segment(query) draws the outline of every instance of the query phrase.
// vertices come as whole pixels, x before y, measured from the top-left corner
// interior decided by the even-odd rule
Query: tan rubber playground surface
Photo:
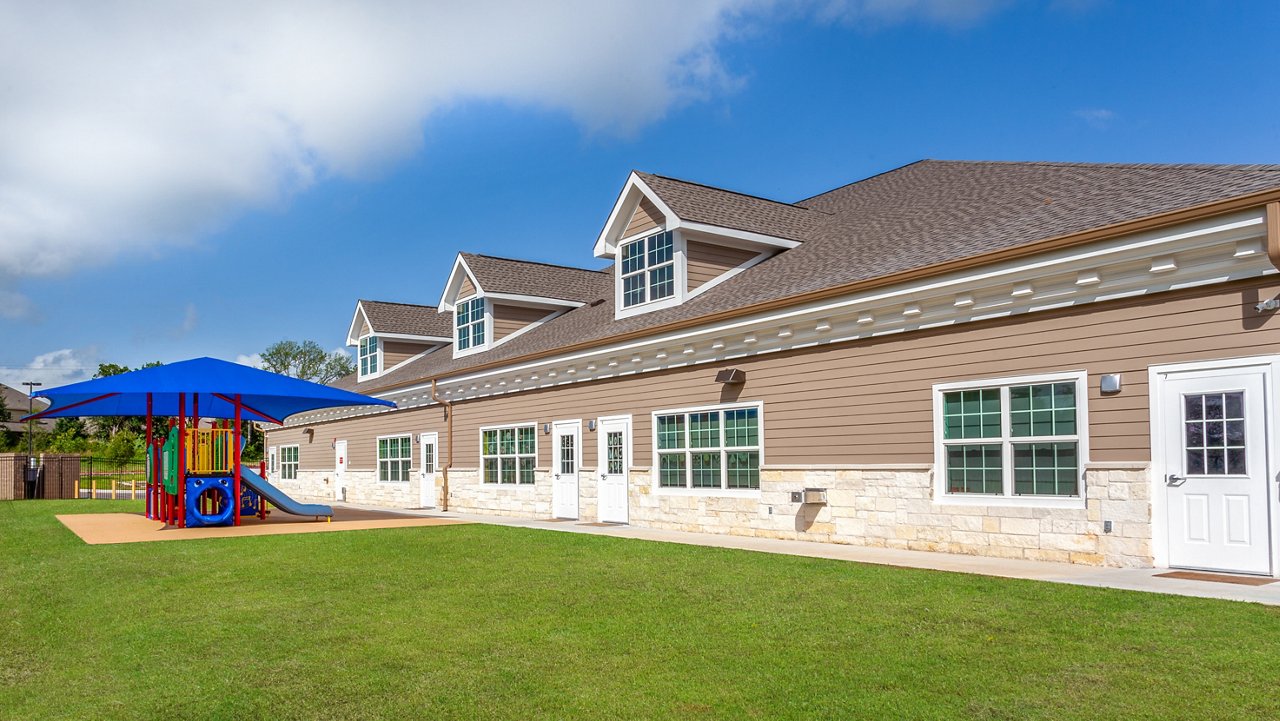
[[[136,513],[102,513],[57,515],[57,519],[89,545],[271,535],[464,524],[469,521],[446,518],[414,516],[343,508],[334,508],[334,521],[316,520],[311,517],[290,516],[277,511],[264,521],[255,518],[243,518],[241,527],[218,527],[186,528],[166,527],[163,523],[146,519],[144,515]]]

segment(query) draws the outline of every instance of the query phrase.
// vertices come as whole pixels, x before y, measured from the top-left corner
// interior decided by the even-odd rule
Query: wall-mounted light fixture
[[[1115,394],[1120,392],[1122,387],[1122,379],[1121,374],[1105,374],[1100,377],[1100,392],[1104,394]]]
[[[1273,298],[1260,302],[1255,305],[1255,309],[1259,313],[1280,309],[1280,299]]]
[[[314,442],[315,428],[306,428],[303,432],[307,435],[308,443]]]
[[[550,434],[551,430],[551,425],[548,423],[544,423],[543,426],[543,433],[546,434]]]
[[[336,437],[332,439],[331,440],[331,445],[330,443],[331,450],[336,449]]]
[[[745,372],[740,369],[732,368],[734,369],[725,369],[718,371],[715,380],[718,383],[729,385],[733,385],[745,383]]]
[[[595,431],[597,427],[597,421],[593,419],[587,421],[587,427],[589,431]]]

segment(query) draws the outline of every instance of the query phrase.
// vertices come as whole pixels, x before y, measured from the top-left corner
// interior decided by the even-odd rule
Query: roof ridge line
[[[641,175],[647,175],[685,184],[763,201],[804,211],[825,214],[830,214],[818,210],[804,207],[793,203],[744,192],[711,185],[704,183],[677,178],[656,173],[636,170],[635,172]]]
[[[419,308],[427,308],[435,310],[439,310],[439,306],[435,305],[430,305],[411,303],[396,301],[385,301],[366,298],[360,298],[357,303],[377,303],[393,305],[398,305]]]
[[[807,202],[819,197],[886,175],[903,170],[915,165],[927,162],[965,162],[963,161],[937,161],[927,158],[922,158],[903,165],[888,169],[865,177],[810,196],[797,201],[796,204]],[[826,213],[830,215],[834,215],[834,213]]]
[[[476,253],[464,251],[458,251],[462,255],[499,260],[519,263],[586,272],[587,273],[603,273],[605,269],[594,270],[580,267],[534,260],[530,260],[500,256],[483,253]]]
[[[1021,161],[1013,160],[978,160],[928,159],[932,162],[955,164],[982,165],[1009,165],[1032,166],[1095,168],[1156,169],[1199,169],[1241,172],[1280,172],[1280,164],[1247,164],[1213,163],[1117,162],[1062,161],[1042,160]]]

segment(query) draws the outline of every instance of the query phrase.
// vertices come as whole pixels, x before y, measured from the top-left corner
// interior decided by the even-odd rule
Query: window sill
[[[944,494],[933,497],[933,506],[971,506],[1069,509],[1082,510],[1086,508],[1086,499],[1082,497],[1016,497],[974,494],[970,495],[950,494]]]
[[[501,483],[485,482],[481,481],[478,485],[483,488],[504,489],[514,490],[523,488],[532,489],[537,487],[537,482],[531,483]]]
[[[659,496],[729,497],[734,498],[759,498],[761,494],[760,489],[718,489],[714,488],[702,489],[663,487],[654,487],[653,494]]]

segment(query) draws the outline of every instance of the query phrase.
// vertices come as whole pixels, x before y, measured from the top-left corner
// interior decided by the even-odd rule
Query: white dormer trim
[[[702,223],[680,221],[675,227],[683,228],[695,232],[703,233],[708,235],[745,241],[752,243],[786,249],[797,247],[802,242],[753,232],[734,229]]]
[[[371,331],[357,338],[355,358],[357,369],[357,383],[362,382],[380,377],[387,370],[384,366],[385,356],[382,339],[371,327]],[[375,340],[376,350],[377,370],[367,374],[363,373],[361,346],[365,340],[371,337]]]
[[[493,336],[494,332],[493,313],[492,301],[481,292],[457,300],[458,303],[469,302],[480,297],[484,302],[484,321],[485,339],[483,344],[474,345],[461,350],[457,341],[458,336],[457,317],[456,312],[453,321],[454,328],[453,349],[453,358],[460,358],[489,350],[494,344]]]
[[[476,295],[486,295],[481,285],[467,264],[463,256],[459,254],[456,259],[445,286],[438,308],[440,312],[454,312],[457,296],[464,278],[469,279],[476,290]],[[454,334],[456,337],[456,326]],[[474,296],[468,296],[469,299]]]
[[[358,344],[359,340],[366,334],[361,334],[361,324],[358,322],[362,319],[372,330],[372,323],[368,321],[367,315],[364,310],[361,302],[358,301],[356,309],[351,322],[347,336],[346,345],[350,346]]]
[[[665,230],[678,226],[679,219],[667,204],[633,171],[629,176],[609,215],[605,225],[594,246],[593,253],[596,258],[610,258],[616,254],[621,241],[630,239],[621,237],[641,200],[647,198],[665,217]]]
[[[679,305],[685,301],[688,296],[687,287],[688,283],[687,272],[687,244],[683,233],[672,230],[673,243],[674,295],[655,301],[649,301],[628,307],[623,306],[623,296],[622,265],[620,258],[614,265],[614,296],[615,320],[625,318]],[[627,241],[641,240],[650,236],[665,232],[661,229],[654,229]],[[618,248],[626,243],[619,243]]]
[[[582,307],[586,303],[547,297],[494,292],[496,293],[481,293],[487,298],[506,302],[511,304],[539,308],[545,308],[549,310],[560,308],[570,309]]]

